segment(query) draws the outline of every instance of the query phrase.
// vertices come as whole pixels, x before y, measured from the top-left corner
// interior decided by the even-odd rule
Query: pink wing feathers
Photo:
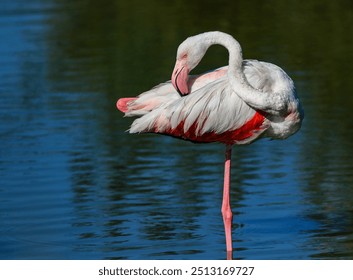
[[[170,81],[159,85],[149,91],[145,92],[134,98],[123,98],[118,100],[117,105],[118,109],[125,113],[126,116],[141,116],[133,122],[130,129],[130,133],[141,133],[148,132],[164,134],[195,142],[220,142],[228,144],[246,144],[251,142],[267,129],[269,125],[263,113],[255,110],[247,105],[231,88],[228,80],[227,71],[227,67],[223,67],[211,72],[196,76],[190,76],[189,82],[190,94],[182,96],[176,91]]]
[[[134,121],[130,129],[131,133],[151,132],[170,135],[176,137],[196,142],[222,142],[228,144],[242,144],[249,143],[256,138],[268,127],[263,114],[254,110],[250,107],[231,90],[230,85],[226,75],[196,90],[192,90],[189,95],[182,97],[178,94],[178,98],[162,103],[157,107]]]
[[[128,112],[129,110],[129,104],[130,104],[138,98],[135,97],[131,97],[133,98],[121,98],[117,101],[116,105],[119,110],[124,113]]]
[[[124,115],[130,117],[133,116],[140,116],[144,115],[157,108],[161,105],[176,99],[180,98],[180,96],[175,90],[171,82],[165,82],[167,83],[162,83],[156,86],[150,90],[143,93],[136,97],[126,98],[121,98],[118,100],[116,105],[119,110],[126,114]]]
[[[150,90],[140,94],[138,97],[120,98],[116,104],[117,108],[127,116],[139,116],[144,115],[156,108],[158,108],[161,104],[165,104],[171,101],[181,98],[170,81],[162,83],[154,87]],[[202,87],[208,83],[212,82],[223,76],[227,74],[227,66],[226,66],[204,74],[198,75],[191,75],[188,80],[188,86],[192,92],[197,90]]]

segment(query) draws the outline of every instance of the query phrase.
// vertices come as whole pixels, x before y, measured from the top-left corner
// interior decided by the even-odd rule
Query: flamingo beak
[[[179,94],[184,95],[188,94],[189,93],[188,82],[188,78],[189,70],[187,66],[186,65],[185,61],[181,60],[177,60],[173,71],[171,80],[174,87],[178,92]]]

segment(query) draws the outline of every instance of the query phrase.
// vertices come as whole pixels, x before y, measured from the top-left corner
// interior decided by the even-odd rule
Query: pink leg
[[[228,260],[231,256],[231,253],[233,249],[232,246],[232,238],[231,234],[232,226],[232,213],[230,203],[230,176],[231,158],[232,146],[227,144],[226,149],[225,160],[224,183],[223,196],[222,209],[222,213],[224,224],[226,241],[227,257]]]

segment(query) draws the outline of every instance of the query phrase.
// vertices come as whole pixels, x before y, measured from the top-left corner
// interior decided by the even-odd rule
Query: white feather
[[[196,76],[189,95],[181,96],[177,93],[170,81],[159,85],[139,95],[137,99],[129,104],[129,109],[125,116],[141,116],[132,123],[129,133],[154,132],[162,133],[177,127],[183,122],[183,129],[186,133],[192,125],[196,124],[195,135],[200,136],[209,132],[221,133],[239,128],[254,116],[256,111],[237,95],[242,88],[232,88],[227,75],[213,78],[211,73]],[[273,92],[285,92],[289,89],[295,92],[293,82],[282,69],[273,64],[254,60],[243,60],[243,70],[248,83],[254,88],[267,94]],[[254,132],[252,137],[242,142],[247,143],[252,141],[267,129],[266,136],[273,138],[285,138],[292,134],[299,129],[303,116],[298,99],[294,96],[281,96],[277,94],[277,98],[283,98],[280,102],[285,101],[288,107],[289,116],[282,117],[269,114],[261,130]],[[228,67],[218,68],[225,71]]]
[[[180,96],[175,90],[173,86],[169,80],[168,82],[162,83],[154,87],[150,90],[142,93],[133,102],[129,103],[128,110],[125,114],[126,117],[139,116],[144,115],[158,107],[162,104],[165,104],[169,102],[180,98]]]
[[[130,133],[153,131],[155,130],[162,133],[171,128],[172,129],[176,128],[180,123],[184,122],[184,132],[187,132],[194,123],[197,123],[196,130],[196,135],[201,135],[208,132],[214,132],[218,134],[231,130],[234,130],[240,127],[254,116],[255,110],[245,104],[236,93],[232,91],[228,82],[227,77],[224,77],[206,85],[188,95],[162,104],[157,108],[134,121],[130,129]]]

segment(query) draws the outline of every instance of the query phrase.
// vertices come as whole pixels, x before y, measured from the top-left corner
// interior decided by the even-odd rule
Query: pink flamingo
[[[117,101],[117,108],[128,116],[140,116],[131,124],[130,133],[142,133],[149,132],[168,135],[198,143],[220,142],[226,145],[222,214],[224,223],[226,240],[227,258],[230,259],[232,254],[232,213],[230,203],[230,181],[231,153],[232,145],[248,144],[263,137],[268,137],[274,139],[285,139],[299,130],[303,117],[303,112],[296,94],[294,84],[288,75],[279,67],[270,63],[254,60],[243,60],[240,44],[231,36],[225,33],[216,31],[203,33],[186,39],[178,48],[175,67],[173,71],[171,80],[158,85],[150,90],[132,98],[122,98]],[[198,65],[209,47],[217,43],[228,49],[229,55],[229,65],[201,75],[189,76],[189,72]]]

